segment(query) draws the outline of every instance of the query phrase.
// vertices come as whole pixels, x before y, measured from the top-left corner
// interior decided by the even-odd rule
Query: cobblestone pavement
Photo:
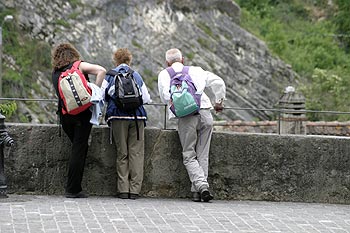
[[[49,196],[11,195],[6,199],[0,199],[0,233],[38,233],[42,232],[53,233],[102,233],[125,232],[140,233],[145,232],[149,233],[160,232],[214,232],[218,233],[237,232],[293,232],[297,233],[308,232],[312,233],[321,232],[350,232],[350,205],[315,204],[279,202],[226,201],[215,200],[210,203],[197,203],[184,199],[141,198],[137,200],[125,200],[112,197],[90,197],[86,199],[68,199],[61,196]]]

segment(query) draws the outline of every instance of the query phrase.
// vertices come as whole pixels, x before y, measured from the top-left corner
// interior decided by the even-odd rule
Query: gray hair
[[[167,50],[165,55],[166,61],[170,64],[171,64],[175,62],[181,62],[182,60],[182,54],[180,50],[176,48],[172,48],[172,49]]]

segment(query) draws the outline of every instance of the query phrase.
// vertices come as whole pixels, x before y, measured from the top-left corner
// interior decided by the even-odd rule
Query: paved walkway
[[[86,199],[69,199],[59,196],[51,196],[11,195],[6,199],[0,199],[0,233],[38,233],[42,232],[49,233],[102,233],[125,232],[140,233],[145,232],[149,233],[164,232],[213,232],[217,233],[240,232],[281,232],[285,233],[292,232],[299,233],[308,232],[313,233],[320,232],[324,233],[329,232],[350,232],[350,205],[310,204],[302,203],[234,201],[221,201],[215,200],[211,203],[197,203],[184,199],[175,199],[143,198],[136,200],[124,200],[111,197],[90,197]]]

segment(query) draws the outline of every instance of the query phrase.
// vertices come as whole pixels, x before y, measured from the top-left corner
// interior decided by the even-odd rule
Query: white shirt
[[[192,80],[196,87],[198,94],[201,94],[201,109],[212,109],[213,107],[209,98],[204,92],[205,88],[207,87],[211,88],[212,91],[215,96],[215,103],[221,103],[225,98],[226,93],[226,89],[224,81],[220,77],[216,75],[211,72],[203,70],[201,67],[195,66],[190,66],[189,71],[189,75],[191,76]],[[166,69],[164,69],[159,73],[158,78],[158,88],[161,101],[166,104],[169,104],[170,98],[170,91],[169,93],[170,85],[170,76]],[[176,62],[171,65],[175,72],[180,72],[183,68],[183,64],[179,62]],[[173,118],[174,116],[169,108],[169,118]]]
[[[89,108],[92,112],[92,116],[90,120],[90,123],[94,125],[99,125],[99,117],[103,116],[102,115],[102,111],[104,104],[101,88],[96,85],[93,83],[88,82],[88,86],[90,87],[92,91],[92,95],[90,101],[93,105]]]

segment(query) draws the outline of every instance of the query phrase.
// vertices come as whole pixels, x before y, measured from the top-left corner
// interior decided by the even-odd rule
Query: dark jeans
[[[82,189],[81,185],[88,148],[88,141],[92,126],[93,125],[89,122],[91,118],[91,112],[88,108],[87,110],[77,115],[69,115],[67,114],[62,116],[62,127],[64,131],[67,135],[72,143],[71,154],[69,160],[69,165],[67,182],[66,187],[66,192],[75,194],[80,192]]]

